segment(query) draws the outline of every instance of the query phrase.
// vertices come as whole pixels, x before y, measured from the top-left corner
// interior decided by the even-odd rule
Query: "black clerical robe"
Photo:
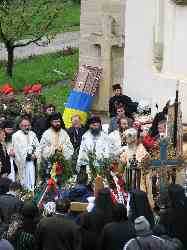
[[[40,141],[43,134],[49,127],[49,123],[48,118],[47,116],[40,116],[38,117],[34,117],[32,123],[32,128],[33,130],[36,134],[39,141]]]
[[[116,107],[120,105],[124,106],[126,110],[127,113],[132,113],[137,111],[137,109],[138,103],[132,101],[131,98],[125,95],[122,95],[118,96],[114,96],[110,98],[109,103],[109,109],[110,117],[112,117],[116,116]]]
[[[11,167],[10,158],[5,147],[6,146],[3,146],[0,142],[0,177],[3,174],[10,174],[11,170]]]

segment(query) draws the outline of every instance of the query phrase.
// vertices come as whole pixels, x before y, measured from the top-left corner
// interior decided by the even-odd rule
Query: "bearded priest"
[[[94,161],[94,165],[96,165],[100,168],[101,162],[105,159],[109,159],[113,157],[114,156],[113,145],[108,135],[102,131],[101,121],[100,117],[96,116],[92,116],[88,122],[89,128],[89,130],[83,135],[78,158],[77,166],[77,170],[80,171],[81,166],[89,166],[90,158],[91,154]]]
[[[61,151],[63,154],[66,160],[70,160],[72,156],[74,151],[73,145],[71,143],[69,136],[65,130],[65,126],[61,115],[59,112],[55,112],[50,115],[49,120],[49,129],[45,131],[42,137],[40,142],[41,156],[44,160],[46,160],[50,157],[55,154],[56,150]]]

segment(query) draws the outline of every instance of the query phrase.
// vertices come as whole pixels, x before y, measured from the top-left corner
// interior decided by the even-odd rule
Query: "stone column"
[[[93,107],[93,111],[106,112],[108,111],[108,102],[110,97],[112,93],[111,88],[112,84],[120,82],[123,77],[123,46],[122,37],[124,34],[123,26],[124,24],[123,11],[125,3],[125,0],[81,0],[81,23],[80,28],[81,32],[80,41],[80,49],[79,64],[88,64],[103,67],[103,75],[97,95],[95,99]],[[114,63],[120,66],[114,66]],[[112,59],[115,57],[115,60]]]
[[[103,79],[99,87],[99,95],[97,99],[97,104],[96,108],[97,108],[102,111],[107,111],[108,109],[108,101],[111,95],[112,76],[111,73],[112,62],[111,55],[111,21],[112,21],[108,14],[105,12],[103,19],[103,37],[101,43],[101,65],[103,69]]]

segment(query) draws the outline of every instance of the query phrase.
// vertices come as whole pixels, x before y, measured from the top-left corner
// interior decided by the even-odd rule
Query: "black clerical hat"
[[[88,121],[88,123],[89,125],[95,123],[100,123],[101,125],[101,120],[99,116],[95,116],[91,117]]]
[[[6,120],[3,122],[4,128],[14,128],[14,122],[11,120]]]
[[[65,125],[63,120],[62,117],[61,113],[59,112],[52,112],[54,113],[50,114],[49,119],[49,125],[50,127],[50,122],[56,120],[60,120],[61,122],[61,126],[64,130],[65,129]]]
[[[112,86],[113,91],[114,90],[119,89],[121,89],[121,85],[120,84],[116,84]]]
[[[49,119],[51,121],[55,120],[59,120],[60,119],[61,121],[62,117],[60,112],[52,112],[54,113],[50,114]]]

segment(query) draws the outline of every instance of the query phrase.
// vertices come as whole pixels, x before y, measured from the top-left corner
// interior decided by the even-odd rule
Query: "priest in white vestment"
[[[105,158],[106,159],[113,158],[114,154],[112,145],[111,140],[107,134],[103,132],[102,133],[101,125],[101,121],[99,117],[93,116],[95,117],[90,118],[89,123],[89,130],[83,135],[78,157],[77,166],[77,170],[80,171],[80,167],[83,166],[88,166],[89,164],[89,153],[94,154],[95,158],[95,165],[96,165],[100,166],[100,162]]]
[[[45,134],[43,134],[40,142],[41,156],[44,160],[48,160],[50,156],[54,155],[56,150],[61,151],[66,159],[68,160],[72,157],[74,150],[73,146],[70,140],[69,136],[65,130],[65,127],[60,113],[55,112],[50,115],[49,120],[50,124],[50,128],[43,133]]]
[[[31,124],[30,120],[26,117],[21,118],[21,119],[19,124],[20,130],[13,134],[12,139],[12,143],[15,155],[15,161],[18,168],[18,181],[27,189],[31,191],[34,191],[35,181],[36,175],[35,170],[36,172],[36,168],[35,164],[37,159],[39,159],[40,154],[39,147],[39,142],[36,135],[32,130],[31,132]]]

